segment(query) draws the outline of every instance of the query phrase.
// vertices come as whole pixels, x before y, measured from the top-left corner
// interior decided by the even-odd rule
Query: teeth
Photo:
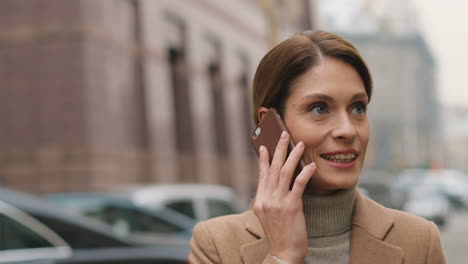
[[[320,155],[324,158],[328,160],[331,160],[335,162],[349,162],[353,160],[357,157],[357,155],[353,153],[346,153],[348,154],[343,154],[325,155]]]

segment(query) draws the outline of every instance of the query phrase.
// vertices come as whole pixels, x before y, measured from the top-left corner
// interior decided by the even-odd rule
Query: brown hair
[[[253,84],[253,96],[254,124],[259,123],[257,113],[260,107],[275,108],[282,117],[283,115],[285,102],[289,95],[291,88],[298,77],[317,64],[325,57],[331,57],[342,60],[352,66],[359,74],[364,84],[366,92],[370,101],[372,90],[372,78],[365,62],[355,47],[340,36],[319,30],[315,31],[306,31],[295,35],[277,45],[263,57],[256,71]]]

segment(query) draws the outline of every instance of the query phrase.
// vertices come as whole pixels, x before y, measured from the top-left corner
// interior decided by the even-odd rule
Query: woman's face
[[[321,62],[299,77],[291,88],[290,94],[285,104],[284,121],[292,137],[295,142],[303,141],[305,145],[305,153],[311,161],[316,161],[317,169],[311,180],[308,192],[326,194],[338,189],[349,188],[357,184],[364,161],[366,149],[369,138],[369,126],[366,111],[368,100],[364,85],[358,73],[353,67],[338,59],[325,57]]]

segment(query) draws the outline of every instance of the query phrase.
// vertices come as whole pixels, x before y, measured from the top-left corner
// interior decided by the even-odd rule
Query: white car
[[[227,186],[208,184],[157,184],[153,185],[147,185],[139,187],[133,187],[128,190],[134,203],[139,206],[145,207],[149,209],[168,208],[176,211],[190,217],[198,222],[206,220],[215,217],[224,215],[233,214],[240,212],[237,198],[233,190]]]
[[[409,194],[408,201],[404,204],[403,209],[405,211],[419,216],[427,219],[427,220],[435,222],[440,228],[444,227],[447,222],[449,218],[450,212],[450,203],[447,197],[441,193],[433,186],[422,185],[413,189]]]
[[[447,197],[452,207],[457,208],[468,208],[468,176],[463,173],[459,171],[453,170],[442,170],[438,171],[432,171],[427,174],[423,182],[426,185],[431,186]]]

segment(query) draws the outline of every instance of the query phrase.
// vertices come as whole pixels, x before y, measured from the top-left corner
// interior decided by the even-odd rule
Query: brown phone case
[[[262,119],[256,127],[253,133],[252,140],[252,144],[258,156],[260,146],[264,146],[268,149],[269,157],[269,161],[271,165],[274,154],[277,145],[283,131],[287,131],[289,133],[284,123],[279,115],[275,109],[270,108]],[[297,175],[302,171],[306,164],[303,156],[300,161],[296,169],[291,183],[291,188]],[[295,145],[291,137],[288,148],[287,155],[291,152]]]

